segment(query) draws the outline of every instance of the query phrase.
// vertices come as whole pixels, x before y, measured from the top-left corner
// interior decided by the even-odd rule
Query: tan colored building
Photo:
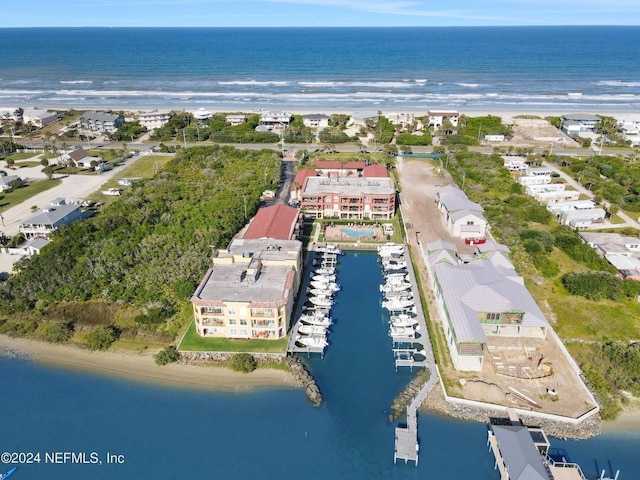
[[[219,337],[249,339],[278,339],[287,335],[290,326],[294,301],[300,285],[302,265],[302,243],[296,240],[277,240],[270,238],[259,239],[234,239],[228,249],[215,251],[211,266],[192,298],[197,333],[206,337]]]

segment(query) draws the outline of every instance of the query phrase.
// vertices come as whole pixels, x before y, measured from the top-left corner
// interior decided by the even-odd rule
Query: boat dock
[[[429,380],[425,383],[407,408],[406,419],[406,426],[399,426],[395,428],[394,464],[399,459],[407,462],[412,461],[418,464],[419,445],[417,416],[420,406],[437,382],[437,376],[435,366],[435,359],[432,350],[423,309],[419,298],[420,293],[412,263],[407,260],[407,273],[413,289],[416,294],[415,314],[419,324],[420,339],[394,337],[394,352],[396,359],[396,368],[401,367],[416,367],[429,369],[431,373]],[[425,360],[417,361],[413,360],[413,353],[418,353],[424,356]],[[410,348],[395,348],[395,344],[410,344]],[[423,350],[418,350],[415,346],[417,344],[421,345]]]

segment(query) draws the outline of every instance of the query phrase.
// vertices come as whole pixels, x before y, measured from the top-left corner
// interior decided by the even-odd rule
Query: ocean
[[[18,465],[14,479],[45,479],[52,480],[153,479],[344,480],[398,479],[499,480],[499,473],[493,469],[493,458],[486,446],[487,430],[485,424],[459,421],[429,414],[419,415],[420,465],[393,463],[394,424],[386,420],[392,399],[412,378],[408,372],[395,372],[386,316],[381,309],[378,287],[383,279],[375,254],[358,252],[342,256],[337,278],[342,287],[331,315],[336,319],[325,358],[304,358],[320,386],[325,400],[321,408],[313,408],[300,389],[270,389],[244,393],[218,393],[157,386],[39,366],[25,360],[0,357],[0,376],[3,384],[1,413],[0,460],[3,452],[40,452],[40,463]],[[567,459],[579,462],[592,479],[603,469],[608,473],[621,469],[620,480],[633,480],[640,467],[637,449],[640,433],[611,433],[585,441],[552,440],[552,447],[565,450]],[[95,458],[100,463],[73,463],[64,453],[84,454],[87,462]],[[8,470],[10,465],[0,463],[0,472]]]
[[[251,112],[262,109],[326,112],[380,110],[387,112],[418,111],[443,108],[473,111],[529,111],[636,112],[640,106],[640,27],[553,27],[340,28],[0,28],[0,107],[40,106],[61,108],[198,109]]]

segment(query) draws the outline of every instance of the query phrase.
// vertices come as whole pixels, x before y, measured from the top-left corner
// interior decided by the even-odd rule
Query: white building
[[[81,127],[88,130],[112,133],[116,131],[119,127],[125,123],[124,116],[119,114],[113,114],[97,112],[88,112],[83,115],[79,119]]]
[[[562,183],[553,183],[555,184],[531,185],[527,186],[526,190],[526,194],[536,199],[538,202],[546,205],[556,203],[571,201],[575,201],[579,199],[580,193],[575,190],[565,190],[565,185]]]
[[[206,120],[211,118],[213,114],[209,111],[203,108],[200,108],[194,112],[193,111],[193,115],[194,119],[199,120]]]
[[[50,124],[58,120],[59,116],[57,112],[53,111],[49,111],[38,108],[24,108],[22,115],[22,121],[25,123],[30,123],[37,128],[41,128]]]
[[[546,167],[527,167],[525,175],[518,178],[518,182],[522,185],[526,186],[533,185],[540,185],[547,184],[551,183],[551,170]]]
[[[329,119],[330,117],[324,114],[309,114],[303,116],[303,124],[307,127],[311,128],[322,129],[328,127],[329,123]]]
[[[454,110],[450,111],[446,110],[428,110],[429,126],[436,128],[438,128],[442,126],[445,120],[449,121],[453,127],[457,127],[459,119],[459,112]]]
[[[247,116],[242,114],[230,114],[225,117],[226,124],[227,123],[232,126],[235,126],[243,124],[247,122]]]
[[[455,237],[464,238],[484,238],[487,221],[483,215],[484,210],[482,206],[470,200],[463,191],[455,187],[450,185],[440,190],[436,195],[435,198],[439,208],[445,215],[445,223],[450,234]]]
[[[147,112],[138,114],[138,118],[140,125],[150,130],[162,127],[164,125],[170,120],[171,114],[167,112],[163,112],[165,113],[154,111],[156,112]]]
[[[502,155],[501,158],[503,159],[505,168],[507,168],[511,172],[525,172],[529,166],[526,163],[526,157],[521,156],[509,155]]]
[[[282,130],[288,126],[291,122],[293,118],[292,114],[286,112],[278,111],[268,111],[261,114],[260,119],[260,124],[265,126],[272,130]]]
[[[403,128],[406,128],[411,125],[415,122],[415,115],[412,113],[391,113],[386,115],[386,118],[394,125],[399,126]]]
[[[53,199],[49,205],[39,210],[32,216],[21,223],[19,230],[27,239],[38,237],[49,238],[51,233],[63,226],[68,225],[82,218],[81,208],[80,205],[67,205],[63,199]]]

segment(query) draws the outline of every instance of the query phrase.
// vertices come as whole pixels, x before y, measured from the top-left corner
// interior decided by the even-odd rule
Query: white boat
[[[299,335],[296,340],[301,344],[308,347],[313,348],[320,348],[324,349],[328,344],[327,339],[319,336],[301,336]]]
[[[330,307],[333,305],[333,301],[330,298],[322,296],[320,297],[311,297],[309,300],[312,304],[320,306]]]
[[[397,273],[385,273],[385,282],[396,281],[405,280],[407,276],[407,272],[399,272]]]
[[[319,275],[331,275],[335,274],[335,267],[322,267],[324,268],[319,268],[314,270],[314,274]]]
[[[407,262],[403,260],[399,261],[387,261],[383,262],[383,269],[386,270],[397,270],[406,269],[407,267]]]
[[[309,285],[313,288],[325,289],[330,290],[334,292],[339,291],[340,289],[339,285],[337,283],[328,281],[327,282],[321,281],[311,281]]]
[[[326,335],[328,329],[324,326],[316,325],[300,325],[298,328],[298,332],[302,334],[309,335]]]
[[[329,327],[332,323],[330,318],[326,316],[306,315],[304,314],[300,316],[299,321],[303,324],[312,325],[316,325],[324,327]]]
[[[410,291],[389,291],[383,293],[386,300],[397,299],[412,299],[414,294]]]
[[[309,290],[309,293],[314,296],[321,296],[332,297],[334,293],[334,291],[326,289],[318,288],[314,288]]]
[[[386,309],[392,311],[400,311],[406,309],[415,305],[415,302],[412,300],[407,300],[391,299],[382,302],[382,307]]]
[[[323,245],[319,245],[315,247],[316,252],[331,253],[338,255],[341,255],[342,253],[336,244],[327,244]]]
[[[395,315],[390,317],[390,322],[392,326],[399,327],[412,327],[418,323],[418,318],[410,315],[404,314]]]
[[[397,250],[404,251],[404,245],[391,242],[388,242],[384,244],[377,247],[378,252],[392,250]]]
[[[411,289],[412,286],[410,282],[403,281],[401,282],[388,282],[380,286],[380,292],[399,292]]]
[[[326,274],[320,275],[321,274],[316,274],[311,277],[312,282],[313,281],[318,281],[335,282],[337,276],[333,275]]]
[[[416,330],[418,329],[416,325],[416,329],[412,326],[391,326],[390,331],[390,336],[395,337],[408,337],[412,338],[415,337]]]

